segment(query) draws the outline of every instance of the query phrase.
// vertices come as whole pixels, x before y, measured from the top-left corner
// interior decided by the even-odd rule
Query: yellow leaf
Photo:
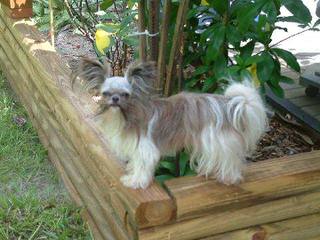
[[[99,52],[104,55],[105,53],[105,49],[107,49],[110,45],[111,41],[110,36],[112,34],[101,29],[97,29],[96,33],[95,34],[95,40],[96,46]]]
[[[252,65],[246,69],[251,73],[254,86],[257,88],[261,87],[260,86],[260,82],[257,75],[257,66],[258,65],[254,64]]]
[[[206,6],[210,5],[209,4],[207,0],[201,0],[201,5]]]

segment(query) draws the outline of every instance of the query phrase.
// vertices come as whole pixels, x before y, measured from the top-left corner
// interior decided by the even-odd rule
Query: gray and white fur
[[[168,98],[162,98],[158,96],[152,87],[156,77],[155,67],[152,62],[140,63],[135,63],[129,66],[124,77],[109,77],[109,67],[92,60],[84,59],[78,74],[86,83],[89,89],[98,89],[101,96],[100,104],[102,109],[99,115],[99,124],[110,144],[111,148],[126,165],[126,174],[120,179],[124,185],[131,188],[147,188],[153,179],[155,169],[161,156],[171,155],[183,149],[189,150],[191,156],[190,165],[200,175],[208,177],[216,177],[218,181],[227,184],[234,184],[242,181],[242,172],[245,165],[245,158],[255,150],[257,142],[265,131],[267,123],[266,111],[262,100],[256,89],[249,84],[234,83],[226,89],[224,95],[188,93],[183,92]]]

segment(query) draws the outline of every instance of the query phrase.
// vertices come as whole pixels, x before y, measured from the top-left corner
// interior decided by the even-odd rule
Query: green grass
[[[14,95],[6,83],[3,76],[0,71],[0,240],[15,239],[92,239],[91,235],[86,224],[82,221],[79,208],[75,207],[69,198],[54,168],[48,160],[46,151],[39,141],[36,131],[33,128],[24,108],[15,100]],[[25,125],[20,126],[12,120],[16,116],[25,118],[27,121]]]

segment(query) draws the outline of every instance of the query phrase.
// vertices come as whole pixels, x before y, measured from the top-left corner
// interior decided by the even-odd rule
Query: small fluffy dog
[[[191,154],[190,165],[200,175],[216,177],[218,181],[227,184],[236,184],[242,179],[242,172],[246,157],[254,151],[258,140],[265,131],[267,119],[264,104],[257,90],[249,85],[235,83],[227,88],[224,95],[188,93],[183,92],[168,98],[159,98],[152,87],[157,77],[154,64],[149,62],[132,64],[127,70],[124,77],[111,77],[109,67],[95,60],[83,59],[78,76],[86,82],[85,89],[96,91],[101,95],[99,103],[101,107],[101,111],[98,117],[99,124],[107,138],[113,151],[126,163],[126,175],[120,179],[125,186],[132,188],[146,188],[152,182],[155,169],[161,156],[171,155],[185,148]]]

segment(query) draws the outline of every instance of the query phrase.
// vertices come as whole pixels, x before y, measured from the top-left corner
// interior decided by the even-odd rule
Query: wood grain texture
[[[304,216],[287,220],[262,225],[236,231],[221,234],[214,236],[201,239],[202,240],[266,240],[306,240],[312,238],[320,238],[320,214],[311,214],[313,215]]]
[[[48,148],[49,155],[60,173],[62,173],[62,179],[66,180],[67,188],[70,192],[72,196],[76,196],[75,200],[78,204],[80,203],[87,208],[90,213],[95,216],[95,221],[99,230],[104,237],[104,239],[128,239],[121,228],[111,219],[112,215],[111,214],[107,215],[104,211],[104,206],[98,205],[91,188],[86,182],[87,178],[80,174],[77,170],[77,166],[75,166],[73,161],[77,156],[73,155],[72,150],[60,132],[58,126],[52,126],[53,119],[48,119],[43,117],[44,115],[42,111],[39,107],[38,101],[32,98],[32,95],[28,94],[32,91],[26,91],[28,88],[28,84],[31,83],[30,79],[26,79],[20,75],[21,71],[17,72],[18,65],[16,64],[12,67],[13,62],[8,58],[8,54],[4,57],[2,46],[1,48],[0,55],[2,59],[5,59],[5,63],[9,65],[8,69],[10,82],[24,103],[29,103],[26,107],[29,113],[35,117],[33,123],[36,129],[44,129],[45,134],[50,141],[50,144]],[[29,80],[24,82],[25,84],[22,88],[21,80]],[[37,116],[43,116],[40,120]]]
[[[316,151],[288,157],[253,163],[248,165],[244,178],[244,182],[239,185],[232,186],[228,186],[218,183],[213,180],[207,180],[202,177],[188,177],[173,179],[165,182],[166,187],[175,200],[177,207],[177,219],[178,221],[210,214],[219,211],[223,211],[227,209],[232,209],[253,204],[256,204],[277,198],[306,192],[314,189],[320,187],[320,151]]]
[[[297,236],[304,233],[311,238],[317,233],[318,215],[313,214],[320,212],[320,151],[251,164],[246,172],[245,181],[238,186],[227,186],[219,184],[214,181],[196,177],[179,178],[166,182],[166,186],[172,197],[156,183],[147,190],[133,190],[125,188],[119,183],[119,178],[124,172],[108,147],[108,141],[96,127],[90,113],[77,94],[71,90],[69,81],[70,71],[63,63],[52,47],[32,25],[30,21],[15,21],[6,17],[4,8],[0,6],[0,64],[14,89],[26,107],[34,126],[37,128],[41,141],[48,149],[50,158],[59,172],[75,202],[85,208],[84,213],[97,239],[171,239],[192,240],[223,233],[241,235],[246,228],[252,236],[263,237],[262,233],[285,238],[296,231]]]
[[[50,159],[58,171],[70,195],[79,208],[84,206],[83,202],[78,192],[70,179],[70,178],[59,161],[57,156],[48,145],[47,148],[49,149],[48,154]],[[10,61],[5,54],[2,48],[0,46],[0,58],[3,62],[2,69],[5,74],[7,79],[10,80],[10,85],[18,95],[20,101],[24,102],[26,101],[24,93],[14,82],[20,79],[19,75],[13,69]],[[88,222],[94,234],[96,239],[104,239],[104,238],[93,220],[87,210],[84,209],[83,212],[88,212],[85,215]],[[29,115],[33,125],[37,130],[38,132],[43,131],[38,123],[38,121],[35,117],[29,106],[25,106]],[[43,138],[46,138],[46,141],[49,141],[44,133],[40,138],[43,142]]]
[[[318,99],[319,103],[316,105],[303,107],[302,110],[306,112],[307,113],[312,116],[316,116],[320,114],[320,102]]]
[[[285,90],[285,98],[288,99],[295,98],[303,96],[305,96],[305,89],[304,87],[300,87],[300,88],[291,89]]]
[[[290,99],[290,103],[291,102],[297,106],[300,107],[312,106],[315,105],[320,106],[320,99],[317,97],[311,98],[313,97],[304,96],[299,97]]]
[[[17,22],[3,17],[2,13],[1,20],[1,24],[4,25],[6,30],[2,36],[8,37],[9,42],[14,45],[25,68],[31,76],[36,76],[36,81],[34,81],[38,88],[40,94],[46,98],[52,111],[68,133],[73,144],[79,146],[83,146],[78,149],[83,159],[87,158],[91,160],[91,164],[98,170],[103,179],[100,183],[103,184],[105,192],[111,191],[116,192],[121,204],[126,208],[132,224],[140,228],[159,224],[170,220],[173,216],[174,210],[174,206],[172,201],[166,192],[157,184],[152,185],[148,190],[142,191],[136,191],[125,188],[120,184],[119,179],[122,173],[122,169],[116,160],[111,157],[112,155],[107,147],[107,140],[103,139],[100,134],[94,126],[93,120],[88,117],[83,109],[74,93],[70,90],[69,77],[70,73],[68,69],[61,64],[61,60],[57,55],[48,42],[44,41],[42,37],[29,21]],[[154,211],[160,206],[163,210],[163,212]]]
[[[281,221],[292,218],[313,214],[320,212],[320,192],[316,191],[316,192],[307,193],[296,196],[275,200],[260,204],[256,204],[249,207],[230,210],[193,219],[183,221],[168,225],[159,226],[141,230],[139,232],[139,240],[173,240],[171,239],[188,240],[199,239],[217,234],[241,229],[262,224]]]

